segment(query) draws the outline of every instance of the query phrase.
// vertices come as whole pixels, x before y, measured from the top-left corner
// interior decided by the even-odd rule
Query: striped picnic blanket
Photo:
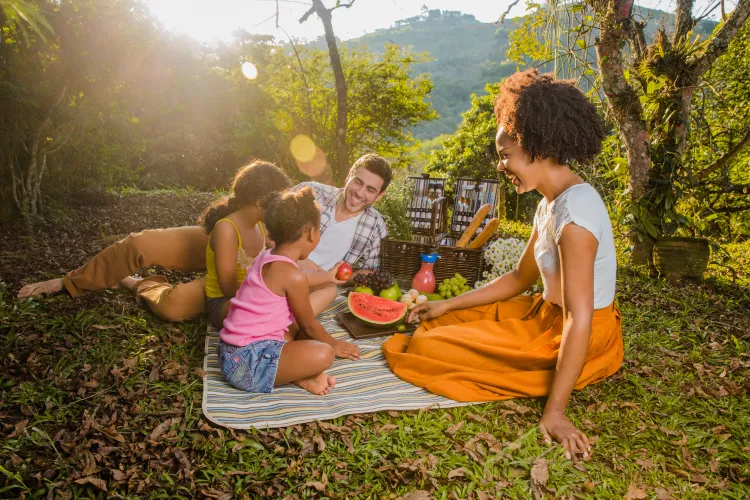
[[[236,389],[225,382],[218,365],[217,347],[219,340],[218,331],[209,327],[205,347],[204,370],[203,413],[208,420],[218,425],[237,429],[258,428],[262,429],[281,427],[319,420],[328,420],[344,415],[390,410],[406,410],[453,407],[467,405],[434,394],[399,379],[391,372],[382,353],[381,345],[388,337],[354,340],[338,322],[334,313],[348,309],[344,297],[338,297],[329,309],[322,313],[318,319],[327,331],[335,338],[347,338],[361,347],[362,358],[357,361],[338,359],[327,372],[337,378],[337,384],[333,391],[326,396],[315,396],[292,384],[277,388],[270,394],[249,393]]]

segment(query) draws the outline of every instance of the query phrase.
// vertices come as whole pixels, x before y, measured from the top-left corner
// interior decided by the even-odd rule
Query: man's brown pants
[[[206,271],[206,248],[208,237],[200,226],[186,226],[173,228],[150,230],[134,233],[99,252],[92,260],[65,276],[63,284],[72,297],[78,297],[88,292],[94,292],[114,287],[124,278],[146,267],[157,265],[169,270],[177,270],[189,272]],[[136,295],[145,301],[153,312],[160,317],[169,321],[181,321],[193,318],[203,313],[205,309],[205,277],[174,286],[170,285],[164,276],[150,276],[141,281],[136,288]]]

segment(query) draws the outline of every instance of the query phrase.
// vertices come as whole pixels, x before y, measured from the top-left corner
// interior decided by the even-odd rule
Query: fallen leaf
[[[323,439],[320,435],[314,435],[313,440],[316,445],[318,449],[318,453],[324,451],[326,447],[325,443]]]
[[[207,372],[201,368],[196,368],[195,371],[195,373],[198,377],[203,378],[207,375]]]
[[[470,472],[465,468],[463,467],[459,467],[461,468],[454,469],[449,472],[447,478],[450,480],[455,479],[453,478],[465,477],[468,472]]]
[[[127,475],[123,472],[117,469],[110,469],[110,474],[113,480],[118,481],[123,481],[127,479]]]
[[[91,484],[96,487],[105,491],[108,491],[106,482],[102,479],[90,476],[88,476],[83,478],[75,480],[74,482],[82,485],[87,484]]]
[[[465,424],[465,422],[463,421],[459,421],[458,423],[450,427],[446,430],[446,433],[450,434],[452,436],[456,434]]]
[[[325,486],[322,482],[316,481],[309,481],[304,484],[303,487],[304,488],[310,487],[313,488],[319,492],[323,492],[325,490]]]
[[[647,493],[645,489],[636,485],[635,483],[630,483],[627,491],[623,499],[630,500],[638,500],[647,498]]]
[[[378,429],[378,432],[382,433],[386,433],[399,428],[397,427],[399,426],[392,424],[386,424],[384,425]]]
[[[673,500],[673,498],[669,490],[664,488],[657,487],[655,490],[656,496],[658,500]]]
[[[410,492],[403,496],[397,498],[396,500],[432,500],[433,496],[429,492],[425,490],[415,490]]]
[[[173,425],[178,423],[181,421],[181,417],[175,417],[167,420],[157,426],[148,437],[147,440],[155,442]]]
[[[342,441],[346,444],[348,451],[351,455],[355,453],[355,449],[350,438],[346,435],[342,435],[341,437]]]
[[[549,479],[549,474],[548,465],[546,459],[540,457],[535,460],[530,472],[532,491],[536,500],[544,497],[545,487]]]
[[[180,465],[186,476],[192,475],[192,470],[190,462],[184,452],[176,448],[174,451],[175,456],[180,464]]]
[[[29,422],[29,419],[25,419],[16,423],[14,427],[14,431],[6,437],[8,438],[12,438],[17,436],[19,432],[25,429]]]
[[[651,469],[654,468],[654,461],[651,459],[638,459],[637,458],[636,463],[642,467],[647,469]]]
[[[100,384],[99,380],[94,379],[90,379],[92,380],[83,383],[82,386],[89,389],[93,389],[97,388]]]
[[[502,402],[502,406],[503,406],[522,415],[526,414],[526,413],[535,411],[531,408],[517,403],[509,400]]]
[[[489,424],[489,420],[481,416],[473,414],[468,414],[467,418],[478,423],[487,424]]]

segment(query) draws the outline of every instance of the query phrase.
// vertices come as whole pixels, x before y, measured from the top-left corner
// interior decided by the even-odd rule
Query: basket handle
[[[431,241],[431,246],[437,248],[440,241],[447,236],[447,232],[444,230],[447,222],[447,197],[441,197],[430,202],[432,211],[429,236]],[[438,228],[436,228],[438,218],[438,211],[441,212],[442,217],[440,217],[443,227],[439,228],[441,232],[436,235]]]

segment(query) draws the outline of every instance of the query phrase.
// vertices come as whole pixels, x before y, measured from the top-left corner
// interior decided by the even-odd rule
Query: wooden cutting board
[[[385,336],[391,335],[397,333],[405,333],[412,332],[416,329],[416,325],[407,323],[405,324],[406,328],[404,331],[399,331],[397,325],[386,327],[377,327],[369,325],[363,322],[355,316],[349,311],[337,312],[338,319],[351,335],[356,339],[360,339]]]

